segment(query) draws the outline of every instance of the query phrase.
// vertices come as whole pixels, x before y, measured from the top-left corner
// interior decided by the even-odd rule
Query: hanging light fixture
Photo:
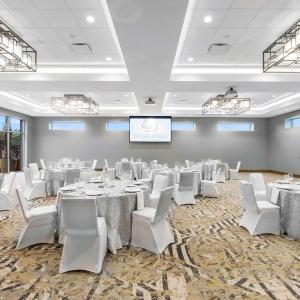
[[[294,25],[285,32],[273,43],[263,52],[263,72],[300,72],[300,19]]]
[[[35,72],[37,68],[37,52],[27,43],[4,23],[0,19],[0,72]]]
[[[213,115],[218,114],[222,114],[237,115],[246,111],[250,110],[251,106],[251,102],[250,98],[242,98],[238,97],[237,91],[232,88],[231,88],[223,95],[218,95],[214,97],[212,97],[202,105],[202,114],[209,114]]]
[[[62,97],[52,97],[51,100],[51,105],[52,109],[65,114],[70,115],[97,115],[99,112],[99,105],[95,101],[88,97],[82,94],[66,94]]]

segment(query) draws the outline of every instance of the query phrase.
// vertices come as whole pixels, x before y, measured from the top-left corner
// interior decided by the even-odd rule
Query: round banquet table
[[[203,163],[202,166],[202,179],[207,180],[212,180],[212,178],[213,170],[216,169],[220,168],[221,172],[225,173],[224,175],[226,180],[229,180],[229,167],[227,163],[222,163],[218,162],[220,163]]]
[[[291,238],[296,240],[300,240],[300,184],[286,184],[268,183],[268,200],[273,203],[278,205],[280,208],[280,222],[281,234],[285,233]]]
[[[108,234],[108,248],[114,255],[122,246],[130,244],[131,240],[132,222],[132,212],[137,210],[137,193],[126,193],[124,190],[129,182],[115,180],[110,183],[112,187],[101,187],[104,185],[94,184],[84,184],[82,188],[78,188],[75,192],[66,192],[64,193],[60,191],[58,195],[58,213],[59,235],[59,239],[60,243],[63,243],[64,235],[64,227],[62,217],[62,211],[60,201],[63,197],[79,197],[92,198],[96,199],[97,213],[99,217],[104,217],[106,221]],[[137,186],[142,188],[145,206],[147,206],[150,199],[147,185]],[[104,192],[104,194],[100,196],[87,196],[85,193],[89,190],[100,190]]]
[[[147,167],[147,163],[145,162],[131,162],[131,168],[133,172],[133,176],[137,179],[143,178],[142,177],[142,169],[146,168]],[[119,178],[120,178],[121,171],[121,167],[122,163],[120,162],[116,162],[115,167],[116,173],[116,177]]]

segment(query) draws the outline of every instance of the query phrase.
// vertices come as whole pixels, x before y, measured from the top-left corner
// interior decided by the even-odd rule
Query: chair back
[[[9,174],[5,175],[2,183],[1,192],[5,194],[9,194],[10,191],[13,184],[13,183],[15,176],[16,173],[14,172],[10,172]]]
[[[179,176],[179,185],[178,190],[191,190],[193,189],[195,173],[193,172],[181,172]]]
[[[31,172],[31,176],[33,180],[36,180],[40,179],[40,175],[39,168],[37,163],[29,163],[29,168]]]
[[[264,178],[262,173],[250,173],[249,176],[249,181],[253,186],[254,191],[259,192],[257,191],[261,191],[265,192],[266,190],[266,188]]]
[[[212,181],[216,183],[217,182],[218,182],[220,175],[221,169],[219,168],[216,169],[218,170],[213,170],[212,175]]]
[[[241,161],[238,161],[236,168],[236,171],[239,172],[241,164]]]
[[[25,220],[28,222],[30,218],[30,216],[26,201],[23,190],[21,185],[16,186],[17,196],[23,215]]]
[[[105,166],[104,166],[107,171],[109,169],[109,165],[107,159],[104,159],[104,162]]]
[[[167,187],[167,176],[159,174],[157,174],[156,176],[155,174],[154,180],[152,192],[153,194],[157,194],[157,195],[161,193],[161,191]]]
[[[46,168],[46,165],[44,159],[40,159],[40,163],[43,170],[47,169]]]
[[[128,162],[128,158],[121,158],[121,162]]]
[[[97,163],[97,159],[94,159],[92,165],[92,169],[94,169],[95,171]]]
[[[190,168],[191,165],[190,164],[189,160],[185,160],[185,166],[186,168]]]
[[[97,216],[96,199],[86,198],[61,198],[62,209],[63,219],[65,228],[65,232],[67,236],[95,237],[99,236],[97,221]]]
[[[246,211],[249,211],[254,213],[258,213],[259,211],[256,200],[252,184],[248,182],[244,181],[241,181],[240,184],[241,189],[244,202]]]
[[[128,162],[122,162],[121,165],[121,173],[127,173],[131,172],[131,163],[127,161]]]
[[[165,188],[161,191],[159,200],[153,223],[154,222],[155,223],[159,221],[168,217],[169,209],[169,208],[171,204],[171,200],[173,196],[174,188],[174,186],[173,186]]]
[[[30,168],[25,167],[24,169],[24,173],[25,181],[26,186],[31,187],[33,186],[32,179],[31,171]]]
[[[66,173],[65,185],[74,184],[76,180],[74,179],[80,179],[80,169],[68,169],[67,168]]]

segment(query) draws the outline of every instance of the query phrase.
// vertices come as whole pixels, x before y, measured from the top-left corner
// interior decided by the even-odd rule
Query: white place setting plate
[[[85,194],[88,196],[99,196],[104,194],[104,191],[100,190],[89,190],[85,191]]]
[[[89,183],[103,183],[104,181],[105,180],[98,178],[100,179],[96,178],[93,178],[89,180]]]
[[[75,186],[65,186],[58,189],[61,191],[74,191],[78,188]]]
[[[135,184],[130,184],[126,185],[126,188],[134,188],[135,186]]]
[[[126,192],[131,193],[136,193],[142,191],[142,189],[137,187],[127,187],[123,190]]]

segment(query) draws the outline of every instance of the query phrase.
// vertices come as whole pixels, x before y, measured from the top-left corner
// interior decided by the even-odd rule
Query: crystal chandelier
[[[65,114],[72,115],[97,115],[99,112],[99,105],[95,101],[88,97],[82,94],[65,94],[64,97],[52,97],[51,100],[51,105],[52,109]]]
[[[294,25],[285,32],[273,43],[263,52],[263,72],[300,72],[300,19]]]
[[[202,114],[224,114],[237,115],[241,113],[245,112],[249,110],[251,106],[251,102],[250,98],[239,98],[237,92],[232,88],[231,88],[223,95],[218,95],[214,97],[212,97],[202,105]]]
[[[19,36],[5,24],[0,20],[0,72],[35,72],[37,68],[37,52]]]

